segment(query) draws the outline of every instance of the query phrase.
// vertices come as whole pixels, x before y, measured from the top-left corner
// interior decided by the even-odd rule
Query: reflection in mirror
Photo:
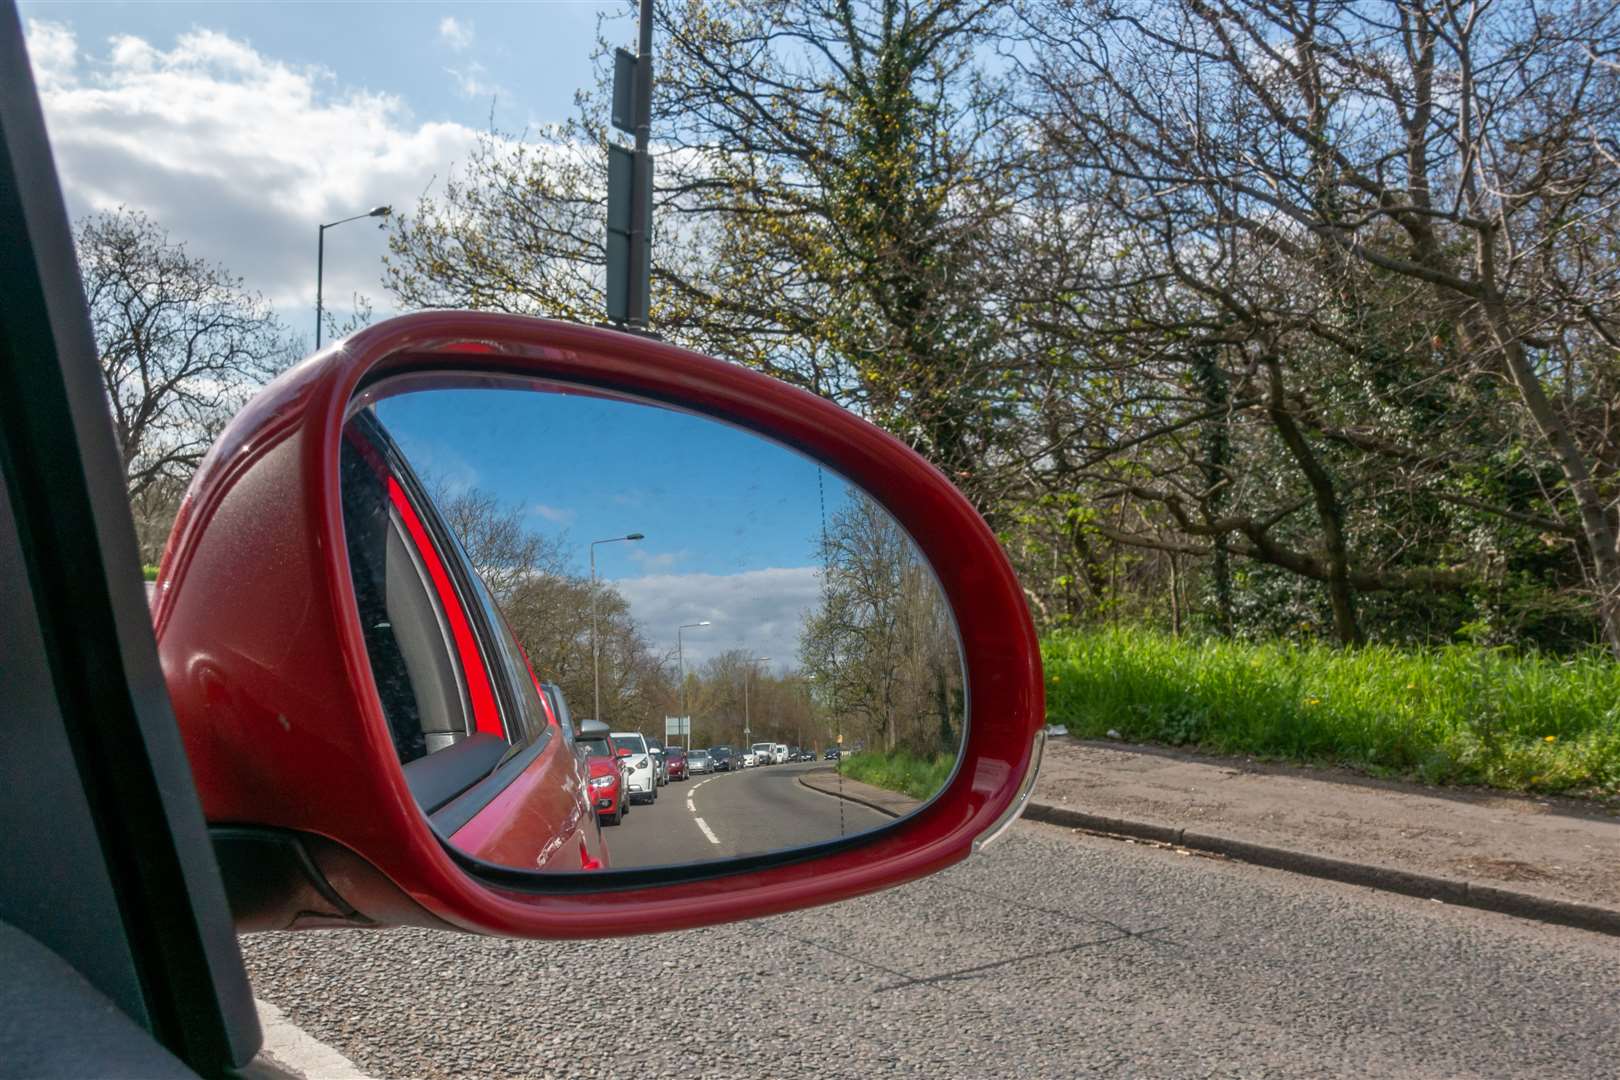
[[[809,459],[749,432],[683,411],[569,389],[439,383],[436,389],[375,389],[351,411],[341,465],[344,520],[359,616],[383,710],[410,789],[437,832],[465,855],[510,868],[572,871],[692,863],[796,848],[882,827],[920,806],[946,783],[958,759],[966,725],[963,669],[952,612],[915,544],[878,502]]]

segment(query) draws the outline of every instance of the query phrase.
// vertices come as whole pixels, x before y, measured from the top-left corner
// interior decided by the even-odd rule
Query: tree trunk
[[[1218,520],[1224,517],[1229,498],[1229,467],[1232,459],[1229,411],[1203,425],[1200,435],[1204,460],[1202,466],[1206,487],[1204,502],[1209,520]],[[1232,638],[1235,626],[1228,534],[1222,533],[1212,538],[1211,589],[1216,608],[1217,627],[1223,637]],[[1204,400],[1213,408],[1226,408],[1230,399],[1226,378],[1219,367],[1216,349],[1204,346],[1193,356],[1193,371]]]
[[[1536,427],[1557,460],[1580,514],[1581,526],[1591,560],[1598,604],[1598,615],[1610,653],[1620,660],[1620,561],[1615,526],[1603,504],[1585,457],[1566,424],[1554,409],[1518,337],[1506,331],[1507,317],[1500,297],[1491,296],[1482,306],[1493,336],[1503,352],[1505,364]]]
[[[1275,429],[1304,475],[1311,490],[1322,532],[1323,552],[1328,571],[1326,582],[1333,616],[1335,637],[1342,646],[1360,645],[1363,640],[1356,613],[1354,593],[1349,580],[1349,563],[1342,508],[1331,476],[1312,450],[1286,406],[1280,363],[1276,356],[1268,355],[1262,359],[1268,371],[1269,386],[1268,415]]]
[[[1179,560],[1177,554],[1173,551],[1167,553],[1170,570],[1170,596],[1173,636],[1180,637],[1182,633],[1182,614],[1181,610]]]

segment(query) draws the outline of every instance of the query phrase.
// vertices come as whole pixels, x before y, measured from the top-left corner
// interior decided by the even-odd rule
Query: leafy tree
[[[823,594],[819,607],[808,614],[801,636],[801,657],[806,673],[820,685],[834,714],[863,726],[869,739],[889,751],[901,746],[926,753],[955,749],[959,735],[963,685],[954,622],[938,586],[904,530],[881,506],[856,492],[849,505],[832,516],[823,545]]]

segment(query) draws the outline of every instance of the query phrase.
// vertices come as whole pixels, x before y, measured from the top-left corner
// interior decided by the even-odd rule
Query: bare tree
[[[539,679],[559,684],[578,716],[584,717],[593,693],[590,632],[592,582],[569,570],[566,535],[537,533],[528,527],[521,507],[503,503],[497,495],[479,488],[456,489],[438,481],[433,500],[496,603]],[[604,719],[615,724],[653,725],[672,710],[678,696],[669,658],[655,653],[646,643],[622,595],[606,582],[595,583]]]
[[[1426,453],[1363,423],[1341,423],[1289,369],[1302,339],[1346,357],[1365,354],[1368,313],[1417,312],[1433,333],[1404,336],[1407,385],[1447,379],[1460,397],[1481,391],[1477,379],[1506,381],[1517,393],[1524,428],[1560,473],[1537,514],[1497,506],[1503,516],[1532,517],[1577,542],[1595,587],[1599,615],[1611,648],[1620,653],[1620,564],[1614,508],[1620,452],[1609,417],[1615,389],[1614,350],[1620,339],[1620,266],[1612,256],[1620,225],[1620,74],[1602,61],[1620,45],[1620,19],[1613,5],[1510,5],[1468,0],[1277,5],[1263,0],[1083,1],[1026,8],[1045,144],[1095,211],[1115,219],[1110,283],[1114,298],[1180,295],[1183,311],[1171,319],[1153,302],[1143,320],[1191,344],[1242,345],[1259,402],[1306,482],[1321,540],[1289,561],[1330,584],[1343,637],[1353,632],[1353,593],[1359,586],[1344,543],[1343,483],[1326,461],[1325,444],[1356,447],[1390,464]],[[1153,496],[1189,530],[1266,553],[1254,516],[1199,521],[1153,487]]]
[[[120,210],[88,216],[78,224],[76,243],[107,394],[124,461],[127,487],[132,498],[162,480],[187,479],[226,419],[252,390],[292,361],[291,350],[281,328],[264,301],[224,268],[194,257],[139,211]]]

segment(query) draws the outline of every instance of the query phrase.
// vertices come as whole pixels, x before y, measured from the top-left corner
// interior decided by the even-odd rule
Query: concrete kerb
[[[1031,800],[1022,815],[1029,820],[1077,829],[1098,835],[1129,838],[1183,847],[1273,869],[1540,921],[1620,936],[1620,911],[1596,905],[1547,897],[1464,880],[1428,875],[1381,865],[1356,862],[1176,827],[1096,814]],[[840,791],[829,769],[801,775],[798,782],[814,791],[865,805],[891,817],[900,817],[919,803],[874,787],[875,798],[860,791],[871,786],[846,779]]]
[[[817,793],[854,802],[894,818],[902,816],[920,805],[919,801],[903,795],[845,778],[840,785],[834,778],[838,775],[831,769],[818,769],[803,774],[797,779],[801,785]],[[869,788],[873,794],[862,793],[861,788]],[[825,781],[826,787],[821,783],[812,781]]]
[[[1468,881],[1421,874],[1373,864],[1364,864],[1174,827],[1098,815],[1032,801],[1025,807],[1024,818],[1106,836],[1145,840],[1215,854],[1256,865],[1463,906],[1620,936],[1620,911],[1584,903],[1534,895]]]

